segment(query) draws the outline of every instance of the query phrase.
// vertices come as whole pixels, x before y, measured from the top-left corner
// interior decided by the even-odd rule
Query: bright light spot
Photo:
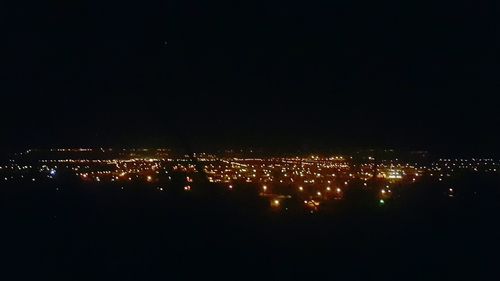
[[[382,199],[380,199],[379,202],[381,205],[385,204],[385,201]]]
[[[267,190],[267,186],[265,185],[262,187],[265,192]]]
[[[303,191],[303,187],[301,185],[299,188],[299,191]]]
[[[337,193],[340,193],[342,191],[340,190],[342,189],[338,188],[336,189]]]

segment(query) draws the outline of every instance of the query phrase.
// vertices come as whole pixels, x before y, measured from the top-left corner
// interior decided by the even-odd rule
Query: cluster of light
[[[201,153],[193,155],[198,159],[197,166],[193,164],[191,156],[166,157],[165,150],[136,149],[128,150],[115,150],[110,154],[111,149],[51,149],[53,159],[41,159],[38,164],[33,165],[11,159],[8,164],[0,165],[0,177],[7,181],[22,180],[42,183],[48,178],[54,180],[56,175],[71,173],[85,182],[112,182],[116,185],[121,184],[125,181],[148,182],[168,185],[174,174],[180,174],[185,179],[184,190],[189,191],[196,184],[193,180],[201,167],[209,182],[225,186],[230,190],[239,183],[248,183],[261,188],[261,196],[269,197],[272,206],[279,207],[286,198],[280,195],[285,188],[291,188],[283,194],[292,194],[309,205],[314,202],[313,206],[318,207],[320,201],[344,199],[344,191],[362,183],[364,190],[379,189],[379,204],[385,204],[385,200],[394,199],[389,184],[410,184],[424,178],[429,178],[439,182],[445,183],[460,170],[491,173],[499,170],[500,164],[490,159],[444,159],[431,163],[420,164],[416,162],[405,163],[398,159],[377,159],[377,163],[373,157],[364,158],[364,162],[360,163],[343,156],[322,157],[316,155],[308,157],[281,157],[245,158],[223,157]],[[80,157],[70,158],[66,152],[79,153]],[[94,159],[94,155],[87,152],[96,152],[105,159]],[[37,150],[25,150],[25,154],[36,155]],[[455,194],[453,188],[449,188],[447,194],[452,198]],[[156,187],[160,192],[168,189],[165,187]]]

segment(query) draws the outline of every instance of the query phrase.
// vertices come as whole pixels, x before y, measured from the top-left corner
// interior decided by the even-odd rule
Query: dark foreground
[[[183,192],[163,192],[138,186],[129,186],[124,190],[111,186],[97,186],[78,184],[20,184],[2,184],[1,189],[1,247],[0,254],[3,280],[93,280],[97,279],[116,280],[217,280],[221,279],[240,280],[429,280],[500,280],[497,268],[500,255],[500,238],[498,193],[492,189],[481,197],[450,200],[429,200],[422,193],[410,202],[403,199],[383,207],[361,207],[348,204],[341,208],[319,213],[273,211],[257,197],[242,198],[235,195],[223,196],[213,194],[205,196]],[[489,188],[495,188],[496,182],[488,182]]]

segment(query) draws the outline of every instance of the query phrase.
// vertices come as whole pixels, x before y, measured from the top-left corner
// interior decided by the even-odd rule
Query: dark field
[[[121,188],[114,185],[89,185],[73,182],[21,183],[0,185],[1,247],[0,254],[3,280],[25,279],[30,280],[76,279],[85,280],[103,279],[112,280],[196,280],[240,279],[303,280],[315,279],[328,280],[497,280],[500,242],[498,178],[464,177],[457,187],[459,196],[451,199],[440,193],[439,187],[427,186],[425,182],[401,192],[398,198],[383,206],[368,204],[362,196],[354,196],[332,204],[313,214],[291,205],[288,211],[271,210],[267,201],[257,196],[251,187],[236,187],[234,192],[218,192],[214,186],[200,186],[191,192],[176,191],[175,187],[162,193],[150,186],[132,185]]]

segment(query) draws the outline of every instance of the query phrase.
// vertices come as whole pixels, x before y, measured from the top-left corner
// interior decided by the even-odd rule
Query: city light
[[[344,200],[342,185],[347,191],[351,182],[355,186],[359,183],[368,188],[368,180],[376,179],[372,186],[383,186],[379,192],[381,198],[378,204],[384,204],[386,199],[397,200],[392,195],[393,191],[391,187],[397,180],[398,184],[393,187],[416,182],[422,178],[435,182],[439,182],[454,176],[462,171],[477,173],[490,173],[500,168],[500,162],[489,159],[443,159],[430,163],[404,163],[396,159],[384,160],[377,164],[375,173],[373,162],[352,163],[351,157],[324,157],[318,156],[303,158],[298,156],[288,157],[230,158],[209,154],[199,153],[199,164],[207,177],[207,183],[225,185],[227,190],[232,190],[241,182],[261,189],[260,196],[269,197],[273,205],[277,199],[281,205],[283,200],[288,200],[288,196],[309,202],[313,197],[318,202],[333,200]],[[60,156],[40,159],[38,164],[33,165],[32,161],[24,163],[19,160],[0,165],[0,176],[6,181],[19,181],[25,178],[37,183],[50,179],[56,182],[55,175],[66,174],[74,174],[88,185],[94,182],[115,184],[125,179],[132,184],[140,183],[142,179],[160,184],[168,184],[181,174],[187,184],[182,186],[185,191],[191,191],[192,187],[203,182],[195,183],[193,179],[199,177],[199,167],[195,166],[189,156],[183,155],[172,157],[153,155],[142,157],[137,154],[137,150],[129,150],[131,158],[123,157],[114,158],[106,156],[102,159],[80,157]],[[57,153],[77,153],[83,150],[58,150]],[[450,187],[447,193],[449,197],[454,197],[454,189]],[[160,191],[170,191],[164,187],[156,187]],[[111,150],[98,151],[104,155]],[[30,157],[34,156],[36,152],[30,151]],[[333,190],[336,196],[329,196]],[[271,191],[269,183],[274,186]],[[45,176],[37,177],[37,173]],[[372,189],[363,188],[367,191]]]

